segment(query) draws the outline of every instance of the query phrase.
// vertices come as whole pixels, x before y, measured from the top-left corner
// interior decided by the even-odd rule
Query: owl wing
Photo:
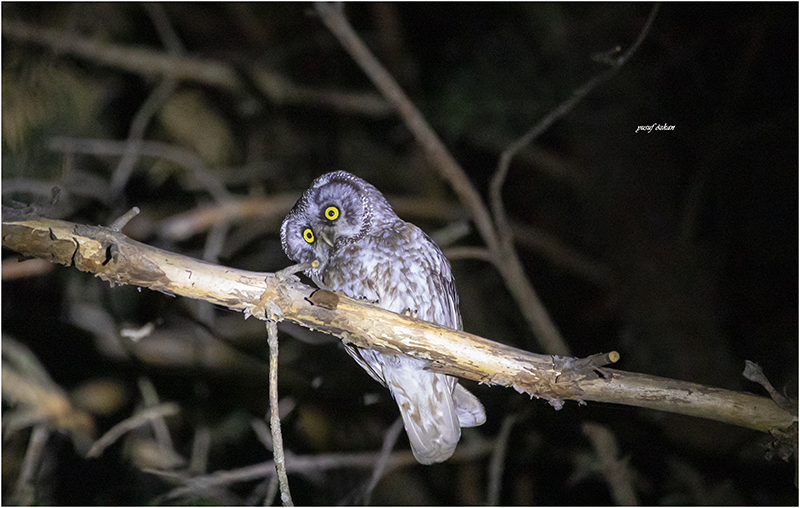
[[[449,263],[436,245],[417,227],[408,223],[397,223],[379,235],[366,237],[357,248],[349,248],[340,253],[340,257],[331,260],[331,270],[326,275],[328,286],[355,297],[363,297],[377,302],[380,307],[398,313],[409,311],[420,319],[457,329],[462,328],[457,295]],[[387,354],[347,345],[346,350],[371,377],[388,387],[400,410],[415,458],[424,465],[443,461],[452,456],[461,434],[461,426],[479,425],[485,421],[483,408],[475,397],[457,384],[456,378],[425,369],[429,362],[400,355]]]
[[[344,344],[345,349],[350,356],[375,380],[379,382],[382,386],[387,386],[381,371],[380,365],[376,364],[377,370],[362,356],[361,351],[365,351],[351,344]]]

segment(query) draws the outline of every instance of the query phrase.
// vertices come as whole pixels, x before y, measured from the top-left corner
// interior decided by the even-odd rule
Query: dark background
[[[745,358],[759,363],[776,389],[797,397],[798,6],[794,4],[663,4],[650,33],[630,62],[515,158],[503,192],[526,272],[575,355],[619,350],[622,369],[763,394],[763,389],[741,377]],[[262,92],[251,71],[258,66],[308,90],[376,93],[372,85],[315,16],[312,4],[103,4],[2,3],[2,18],[94,41],[168,54],[156,26],[158,18],[170,25],[186,54],[235,67],[243,86],[233,90],[198,80],[179,81],[148,121],[142,138],[190,150],[233,195],[271,198],[300,192],[323,172],[343,169],[363,177],[390,197],[421,197],[445,210],[397,205],[398,215],[416,223],[448,248],[482,245],[474,229],[448,242],[445,228],[468,220],[456,198],[393,113],[343,112],[326,99],[277,99]],[[132,287],[112,287],[90,275],[59,266],[25,278],[13,278],[7,265],[18,257],[4,250],[2,301],[4,369],[8,339],[27,345],[56,385],[93,414],[94,439],[142,407],[142,378],[151,382],[160,400],[179,403],[181,414],[167,418],[175,452],[188,459],[197,435],[210,436],[207,472],[239,468],[271,459],[250,425],[267,411],[267,349],[262,323],[232,312]],[[352,24],[417,105],[484,196],[501,152],[587,80],[608,68],[595,55],[631,46],[653,6],[646,4],[359,4],[344,7]],[[120,194],[108,187],[120,157],[49,149],[54,136],[122,141],[161,78],[9,35],[4,24],[2,52],[2,201],[33,203],[48,217],[89,224],[109,224],[133,205],[143,210],[125,229],[131,237],[162,248],[248,270],[273,271],[288,265],[277,232],[289,205],[269,215],[238,218],[214,234],[203,228],[183,240],[168,239],[159,228],[171,217],[214,202],[185,167],[158,157],[140,157]],[[508,389],[464,383],[486,404],[488,422],[463,434],[462,445],[496,437],[505,415],[520,415],[510,437],[500,500],[502,504],[609,504],[613,502],[581,424],[595,421],[612,430],[631,469],[642,504],[797,504],[795,466],[777,459],[765,460],[769,435],[717,423],[628,407],[568,402],[561,411]],[[254,480],[170,500],[157,497],[180,483],[142,470],[146,468],[186,470],[186,464],[146,452],[153,436],[149,426],[128,434],[96,459],[81,459],[63,425],[53,425],[27,499],[15,489],[31,428],[8,431],[8,422],[23,409],[3,386],[3,501],[45,504],[262,503],[265,487]],[[389,396],[332,341],[281,334],[280,394],[290,411],[283,420],[285,447],[299,456],[377,450],[398,412]],[[466,331],[537,353],[538,344],[494,267],[479,259],[453,259]],[[486,498],[489,456],[474,460],[402,468],[386,474],[372,495],[373,504],[481,504]],[[290,478],[296,503],[353,504],[372,473],[367,469],[332,469]],[[118,332],[153,322],[156,334],[135,343]],[[638,125],[674,125],[672,131],[635,132]],[[62,188],[60,202],[48,205],[52,186]],[[569,249],[568,256],[545,248],[554,242]],[[404,434],[395,449],[409,449]]]

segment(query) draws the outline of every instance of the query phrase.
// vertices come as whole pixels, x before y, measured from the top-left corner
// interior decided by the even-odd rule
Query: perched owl
[[[421,229],[398,218],[384,197],[374,186],[346,171],[327,173],[316,179],[285,218],[281,228],[282,246],[288,257],[297,262],[320,261],[319,265],[304,272],[321,288],[376,302],[382,308],[460,330],[462,324],[454,282],[449,263],[440,250]],[[402,355],[385,354],[348,345],[347,352],[376,380],[388,387],[400,410],[415,458],[424,465],[446,460],[453,454],[463,427],[476,426],[485,423],[484,409],[477,398],[460,385],[454,377],[425,370],[427,362]]]

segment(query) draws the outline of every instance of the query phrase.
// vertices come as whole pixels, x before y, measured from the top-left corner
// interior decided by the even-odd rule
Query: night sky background
[[[741,377],[745,359],[758,363],[776,389],[797,400],[798,363],[798,5],[794,3],[679,3],[662,5],[648,36],[627,64],[521,152],[512,163],[503,194],[523,264],[547,310],[576,356],[617,350],[620,369],[767,395],[761,387]],[[454,193],[428,162],[408,130],[317,17],[312,4],[236,4],[2,3],[2,204],[35,204],[46,217],[105,226],[135,205],[143,211],[124,230],[130,237],[157,247],[245,270],[276,271],[290,264],[280,247],[279,226],[295,198],[325,171],[348,170],[375,185],[393,202],[400,217],[418,224],[448,252],[482,243]],[[10,350],[39,360],[53,390],[61,390],[91,422],[70,434],[64,422],[52,423],[26,489],[17,484],[32,430],[18,421],[31,407],[15,402],[15,389],[3,378],[2,502],[43,504],[262,504],[269,488],[260,478],[168,498],[164,495],[190,476],[251,466],[272,459],[253,427],[268,411],[268,352],[262,323],[227,310],[134,287],[116,287],[69,267],[47,265],[18,276],[17,254],[4,249],[2,297],[3,369],[16,369]],[[403,87],[485,198],[501,152],[588,80],[607,69],[600,55],[631,46],[647,20],[652,4],[553,3],[389,4],[358,3],[343,8],[357,32]],[[771,436],[735,426],[625,406],[568,402],[561,411],[509,389],[464,382],[486,405],[487,424],[464,432],[460,447],[495,439],[507,414],[519,418],[510,435],[499,503],[511,505],[603,505],[615,503],[581,424],[594,421],[613,432],[641,504],[797,505],[795,460],[766,459]],[[284,445],[300,456],[380,451],[384,434],[399,415],[390,395],[363,372],[335,340],[282,327],[280,369]],[[74,140],[124,141],[136,126],[144,139],[192,153],[231,194],[279,204],[213,229],[200,225],[182,238],[164,233],[174,217],[216,204],[214,197],[181,162],[158,156],[138,156],[118,190],[112,182],[122,154],[84,154]],[[465,331],[539,354],[541,348],[496,269],[484,260],[452,257]],[[372,504],[474,505],[486,503],[489,454],[475,459],[392,469],[372,492]],[[360,504],[372,469],[336,468],[289,476],[297,504]],[[97,458],[85,459],[82,447],[141,409],[152,395],[181,409],[165,420],[174,448],[160,449],[149,425],[128,433]],[[148,54],[223,63],[235,72],[237,87],[202,79],[179,80],[154,101],[151,96],[166,80],[147,63]],[[113,46],[140,49],[142,64],[104,62],[99,53]],[[119,333],[153,323],[155,333],[135,343]],[[68,48],[77,39],[92,41],[97,54],[81,56]],[[360,107],[342,108],[335,94],[363,94]],[[264,89],[265,71],[282,83],[281,95]],[[636,132],[638,125],[674,125],[672,130]],[[199,435],[209,443],[207,455],[197,454]],[[59,202],[50,206],[50,188],[61,188]],[[394,450],[409,449],[402,433]]]

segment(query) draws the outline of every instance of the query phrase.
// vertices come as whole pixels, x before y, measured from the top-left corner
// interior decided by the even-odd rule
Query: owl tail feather
[[[472,427],[479,426],[485,423],[486,419],[485,411],[483,406],[476,396],[474,395],[461,385],[456,382],[454,391],[452,396],[456,413],[461,427]]]
[[[387,384],[400,410],[413,453],[418,462],[426,465],[447,460],[454,452],[461,435],[459,419],[453,402],[453,378],[423,370],[417,367],[397,366],[390,368],[384,364],[383,373]]]

